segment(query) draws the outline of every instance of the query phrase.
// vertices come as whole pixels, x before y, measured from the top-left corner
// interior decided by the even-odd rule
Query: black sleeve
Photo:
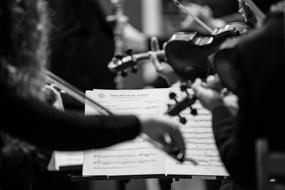
[[[216,143],[222,160],[226,168],[234,180],[244,187],[248,187],[252,188],[256,184],[255,142],[256,138],[260,137],[267,138],[271,144],[271,148],[275,148],[284,150],[284,145],[280,139],[284,138],[279,136],[283,134],[281,131],[280,123],[284,123],[284,93],[271,93],[282,87],[284,76],[284,45],[284,14],[278,13],[267,18],[266,23],[258,29],[248,33],[239,43],[237,47],[237,56],[234,64],[240,68],[241,79],[237,93],[239,101],[239,110],[237,116],[232,116],[229,110],[225,107],[219,107],[213,111],[213,127]]]
[[[74,113],[62,112],[57,110],[50,106],[35,100],[29,100],[11,95],[10,96],[2,97],[1,103],[1,109],[5,111],[1,118],[3,118],[0,129],[34,144],[45,148],[59,150],[80,150],[104,147],[135,138],[140,132],[140,124],[138,118],[134,116],[86,116]]]
[[[214,136],[217,147],[222,161],[230,175],[233,180],[240,185],[252,188],[255,184],[255,175],[254,148],[253,144],[254,141],[251,135],[253,131],[248,127],[252,126],[246,126],[239,122],[241,119],[245,117],[239,110],[238,116],[233,116],[229,109],[225,106],[220,106],[213,111],[213,116],[212,120]]]
[[[235,175],[233,171],[237,167],[235,166],[239,165],[237,157],[240,153],[237,149],[236,142],[234,134],[235,126],[236,128],[235,118],[230,111],[226,106],[221,106],[213,110],[213,113],[212,121],[214,136],[217,147],[222,161],[231,176],[235,179]]]

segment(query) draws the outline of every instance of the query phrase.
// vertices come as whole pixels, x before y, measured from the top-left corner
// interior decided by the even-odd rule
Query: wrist
[[[212,112],[220,107],[221,107],[225,106],[225,102],[223,101],[222,96],[221,98],[217,98],[214,102],[213,100],[212,103],[209,107],[209,110]]]

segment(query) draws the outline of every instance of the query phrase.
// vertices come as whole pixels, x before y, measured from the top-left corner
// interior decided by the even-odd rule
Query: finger
[[[165,137],[163,136],[159,136],[161,137],[152,138],[156,141],[155,142],[159,144],[160,149],[161,149],[172,156],[173,156],[171,153],[171,148],[169,144],[168,142],[167,144]]]
[[[173,137],[173,133],[172,132],[168,135],[164,136],[162,136],[156,139],[162,147],[162,150],[166,152],[169,155],[179,161],[182,162],[185,156],[185,145],[183,140],[182,135],[179,137]],[[177,141],[182,141],[182,142],[178,142],[177,144]],[[182,143],[182,147],[180,144]],[[179,139],[179,140],[176,139],[180,138]]]
[[[223,88],[222,87],[220,80],[218,76],[216,76],[212,75],[208,77],[207,80],[207,85],[206,83],[205,87],[213,90],[219,91]]]
[[[199,79],[194,80],[196,81],[191,85],[191,87],[193,90],[196,96],[199,97],[201,93],[201,92],[203,89],[202,84],[202,80],[198,78]]]
[[[157,71],[161,70],[161,66],[160,62],[159,62],[157,57],[155,53],[153,52],[149,52],[150,58],[151,61]]]
[[[152,37],[151,40],[151,51],[156,51],[160,50],[159,45],[158,39],[156,37]]]
[[[185,156],[185,152],[186,148],[185,147],[185,143],[183,139],[183,137],[181,133],[178,129],[174,129],[169,135],[170,135],[171,141],[171,150],[173,155],[174,153],[179,161],[183,161],[183,160]]]
[[[213,75],[209,75],[206,80],[207,84],[208,83],[215,80],[215,76]]]
[[[197,78],[191,86],[193,88],[194,86],[194,88],[198,86],[201,86],[203,82],[202,81],[200,78]]]
[[[163,42],[163,49],[164,51],[167,45],[166,41],[164,44]]]

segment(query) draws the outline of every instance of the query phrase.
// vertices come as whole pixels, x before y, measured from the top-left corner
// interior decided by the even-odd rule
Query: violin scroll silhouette
[[[108,69],[113,72],[121,74],[121,76],[126,77],[128,73],[127,71],[129,67],[130,68],[132,73],[136,73],[138,69],[138,67],[142,60],[146,60],[150,58],[150,56],[148,52],[145,53],[133,54],[133,51],[130,49],[126,51],[127,56],[124,57],[120,55],[115,56],[112,60],[108,65]],[[160,61],[164,61],[165,59],[165,55],[164,50],[160,50],[154,52],[159,60]]]
[[[189,89],[189,84],[185,83],[183,83],[180,88],[181,91],[187,95],[179,101],[177,98],[177,97],[176,93],[172,92],[169,94],[169,98],[174,101],[175,104],[168,104],[168,110],[166,113],[171,116],[178,116],[180,123],[185,124],[187,123],[187,119],[180,114],[182,111],[188,108],[190,109],[190,114],[196,116],[198,113],[197,109],[192,107],[194,103],[195,103],[197,99],[195,95],[192,93],[190,93],[186,90]]]

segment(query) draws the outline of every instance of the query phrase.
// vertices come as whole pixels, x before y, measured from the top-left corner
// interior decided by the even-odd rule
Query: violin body
[[[187,33],[183,32],[179,32],[174,34],[167,43],[165,49],[165,53],[168,64],[170,64],[176,73],[184,80],[188,80],[192,81],[199,77],[203,79],[207,76],[209,68],[208,57],[212,54],[221,50],[225,45],[224,43],[233,38],[238,37],[247,31],[248,26],[242,23],[233,23],[221,28],[215,29],[211,35],[204,34],[200,34],[196,32],[191,32]]]

